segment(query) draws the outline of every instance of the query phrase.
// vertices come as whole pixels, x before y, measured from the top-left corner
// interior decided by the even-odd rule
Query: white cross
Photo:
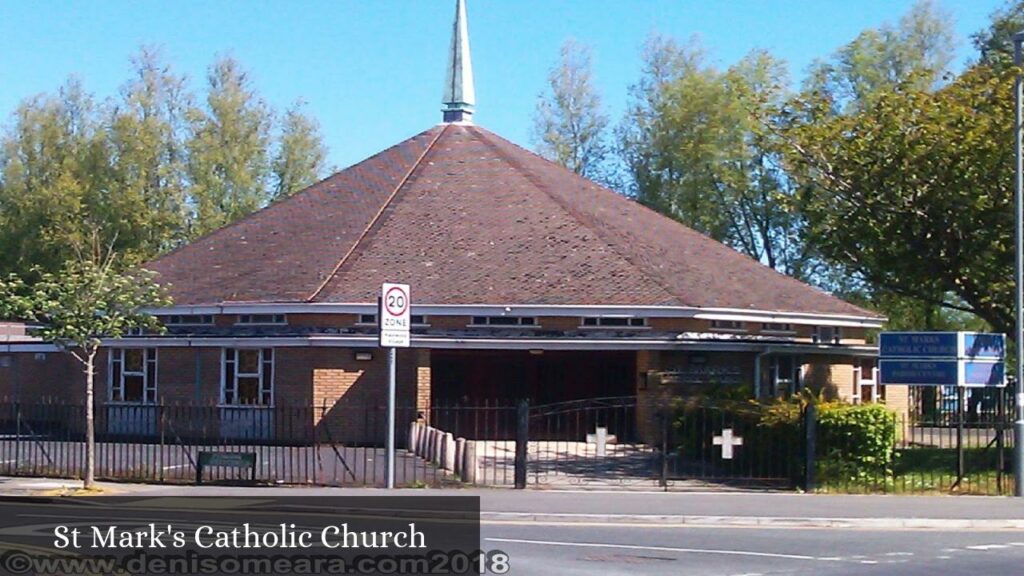
[[[718,436],[713,436],[712,440],[714,445],[720,445],[721,447],[723,459],[733,459],[733,447],[743,445],[743,438],[738,436],[733,436],[733,429],[727,428],[722,430],[722,435]]]

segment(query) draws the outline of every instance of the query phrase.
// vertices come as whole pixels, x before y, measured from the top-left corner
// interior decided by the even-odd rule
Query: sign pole
[[[395,489],[396,476],[395,469],[396,398],[396,347],[410,347],[411,305],[409,286],[404,284],[383,283],[378,306],[379,345],[387,349],[387,370],[388,374],[387,395],[386,466],[386,489]]]
[[[387,351],[388,381],[387,420],[387,489],[394,489],[395,485],[395,436],[396,372],[396,349],[388,346]]]
[[[1019,71],[1015,79],[1015,123],[1014,127],[1016,168],[1015,173],[1015,308],[1016,378],[1013,469],[1015,481],[1015,496],[1020,497],[1024,496],[1024,340],[1024,275],[1024,208],[1024,153],[1022,153],[1022,133],[1024,89]],[[1014,35],[1014,65],[1020,68],[1022,59],[1022,42],[1024,42],[1024,32],[1019,32]]]

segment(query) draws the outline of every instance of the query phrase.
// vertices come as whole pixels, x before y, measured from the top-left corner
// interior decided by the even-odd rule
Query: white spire
[[[443,103],[444,122],[470,121],[475,105],[475,95],[465,2],[464,0],[456,0],[456,12],[448,58],[447,75],[444,92]]]

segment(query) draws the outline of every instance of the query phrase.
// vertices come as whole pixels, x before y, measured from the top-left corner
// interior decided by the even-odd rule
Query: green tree
[[[207,110],[193,108],[190,115],[192,133],[187,145],[189,153],[188,168],[194,212],[189,236],[199,236],[245,216],[268,203],[271,197],[269,175],[272,114],[268,106],[255,92],[248,75],[234,59],[222,56],[208,71]]]
[[[1001,9],[992,14],[990,24],[987,28],[972,35],[972,43],[979,53],[981,62],[991,65],[1005,65],[1013,62],[1013,36],[1024,29],[1024,2],[1018,1],[1010,1]]]
[[[800,184],[799,205],[808,222],[808,239],[826,258],[862,278],[876,294],[889,294],[944,308],[976,314],[997,330],[1013,333],[1012,286],[1013,217],[1012,146],[1013,104],[1011,93],[1014,69],[977,65],[937,92],[912,79],[891,90],[881,92],[859,112],[836,116],[822,99],[808,98],[794,100],[794,123],[783,131],[790,146],[787,158],[790,176]]]
[[[187,210],[186,152],[181,138],[187,128],[185,115],[191,104],[191,96],[187,91],[183,77],[174,74],[155,51],[144,49],[133,60],[134,77],[122,87],[120,99],[113,102],[104,124],[103,137],[106,143],[107,164],[104,201],[97,208],[97,218],[109,236],[117,239],[114,247],[128,262],[141,262],[152,258],[182,242],[186,226]]]
[[[92,489],[95,479],[95,441],[94,398],[95,360],[104,339],[118,339],[137,329],[159,331],[163,329],[154,317],[144,312],[145,308],[167,306],[171,303],[160,286],[153,281],[153,273],[139,269],[125,271],[114,266],[115,255],[110,251],[99,263],[87,258],[68,262],[58,274],[40,272],[37,280],[30,286],[16,274],[0,280],[0,317],[17,318],[39,324],[38,335],[66,351],[82,365],[85,378],[86,449],[84,487]]]
[[[620,145],[631,173],[638,200],[779,270],[800,277],[808,276],[811,260],[801,241],[802,222],[791,208],[791,187],[781,168],[776,135],[761,129],[755,119],[780,105],[785,99],[786,72],[784,64],[765,52],[756,50],[728,70],[720,71],[705,63],[704,51],[694,44],[683,48],[670,41],[655,39],[649,45],[644,78],[634,87],[631,108],[620,129]]]
[[[319,180],[323,172],[326,158],[326,152],[319,130],[319,123],[303,114],[302,109],[303,104],[299,102],[292,106],[286,113],[284,117],[276,153],[272,165],[274,183],[273,200],[287,197]]]
[[[954,56],[955,37],[951,18],[931,0],[918,0],[896,25],[889,24],[863,31],[852,41],[838,50],[830,60],[816,63],[808,75],[807,88],[827,94],[838,111],[853,111],[870,104],[877,95],[909,82],[922,89],[937,87]]]
[[[58,269],[76,248],[81,249],[94,237],[97,226],[95,208],[102,201],[106,158],[106,150],[92,97],[83,90],[79,82],[71,79],[55,96],[39,96],[22,103],[15,112],[13,125],[0,140],[0,271],[20,271],[26,273],[35,266],[52,271]]]
[[[547,90],[538,97],[533,122],[533,139],[538,152],[545,157],[564,166],[585,177],[599,181],[606,180],[609,174],[605,164],[609,154],[607,135],[609,119],[603,110],[601,99],[593,80],[591,49],[569,38],[561,46],[559,63],[549,71]]]
[[[954,49],[954,35],[950,18],[931,1],[917,2],[895,25],[888,24],[865,31],[826,61],[813,66],[804,84],[804,91],[798,99],[802,101],[816,100],[815,112],[819,117],[790,119],[797,122],[818,122],[828,116],[861,114],[872,107],[878,98],[908,88],[924,93],[939,89],[949,77],[947,72]],[[831,270],[820,279],[819,283],[851,300],[880,311],[890,318],[890,326],[937,328],[974,325],[977,320],[936,304],[944,301],[964,308],[958,296],[937,286],[919,285],[915,295],[893,293],[885,286],[872,283],[855,269],[848,268],[842,260],[829,260]],[[808,249],[819,252],[815,236],[808,236]],[[830,191],[820,190],[816,194],[828,195]]]

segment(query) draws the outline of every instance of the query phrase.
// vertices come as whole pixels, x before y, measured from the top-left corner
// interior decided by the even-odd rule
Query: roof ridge
[[[536,189],[546,195],[571,217],[601,240],[611,251],[617,255],[631,267],[649,279],[679,304],[688,306],[675,291],[669,288],[659,276],[651,273],[618,248],[614,243],[610,242],[597,230],[598,226],[549,191],[548,186],[522,165],[519,161],[503,151],[496,143],[491,140],[492,133],[475,125],[467,127],[480,137],[482,141],[505,161],[509,164]],[[577,176],[573,171],[560,167]],[[533,153],[521,148],[528,153]],[[514,146],[518,146],[510,142]]]
[[[430,129],[413,135],[385,149],[370,155],[342,169],[338,169],[324,177],[286,197],[271,201],[267,204],[233,221],[188,240],[157,256],[143,263],[142,267],[159,261],[188,247],[222,232],[242,225],[258,215],[268,210],[303,199],[308,192],[318,186],[341,175],[350,169],[377,158],[413,140]]]
[[[449,125],[444,125],[432,139],[401,179],[359,236],[319,286],[306,299],[307,303],[314,300],[336,276],[342,267],[348,260],[380,219],[394,199],[440,138],[448,129]]]

